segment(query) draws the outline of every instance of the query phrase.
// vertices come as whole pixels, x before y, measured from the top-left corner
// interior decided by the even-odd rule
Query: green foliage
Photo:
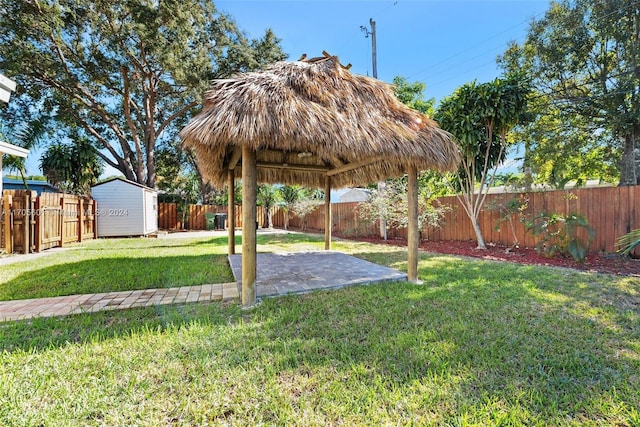
[[[534,236],[540,238],[536,244],[536,249],[547,256],[552,257],[558,254],[567,256],[571,256],[577,261],[583,262],[586,257],[589,245],[595,236],[595,230],[588,223],[587,219],[579,214],[573,213],[566,215],[544,212],[542,212],[534,217],[525,221],[525,226]],[[578,234],[582,231],[586,234],[586,239]]]
[[[172,140],[189,118],[211,80],[228,76],[234,73],[261,68],[266,64],[285,57],[274,34],[268,30],[261,39],[249,40],[230,18],[216,9],[213,2],[205,0],[165,1],[133,0],[124,2],[112,0],[63,0],[51,2],[15,0],[0,0],[0,46],[0,71],[16,80],[19,90],[6,111],[7,116],[26,116],[33,110],[54,111],[62,139],[78,125],[94,145],[105,162],[120,171],[128,179],[154,187],[156,179],[155,150],[164,141]]]
[[[620,152],[610,132],[602,128],[596,129],[591,117],[585,117],[555,104],[550,97],[543,94],[536,94],[529,106],[533,118],[530,123],[516,127],[512,135],[513,139],[523,143],[525,150],[523,164],[531,168],[536,183],[549,185],[557,189],[563,189],[568,182],[575,182],[577,186],[585,185],[588,179],[597,179],[601,181],[614,183],[619,180],[618,163],[620,159]]]
[[[282,203],[284,208],[289,208],[299,199],[304,196],[304,192],[302,187],[298,185],[284,185],[281,187],[279,187],[280,194]]]
[[[40,145],[47,131],[49,121],[48,118],[43,116],[35,119],[31,119],[29,122],[22,124],[12,132],[8,130],[5,126],[0,127],[0,140],[4,141],[28,150],[34,150]],[[18,171],[26,189],[28,189],[25,167],[26,163],[26,158],[2,154],[2,169]]]
[[[527,119],[527,102],[530,90],[527,81],[516,73],[505,78],[482,84],[474,82],[461,86],[449,97],[445,98],[436,111],[435,118],[442,128],[453,134],[457,139],[462,155],[461,165],[456,176],[457,189],[462,192],[461,200],[475,231],[479,248],[486,248],[478,220],[488,189],[492,185],[498,165],[504,160],[510,141],[508,134],[515,125]]]
[[[521,196],[519,197],[507,197],[505,196],[495,200],[491,203],[487,205],[488,210],[496,211],[501,215],[496,221],[494,228],[496,231],[500,231],[502,224],[507,223],[513,238],[513,244],[510,248],[515,248],[519,247],[519,243],[515,227],[516,222],[523,222],[525,219],[524,212],[528,206],[528,199]]]
[[[526,186],[525,182],[526,178],[525,173],[504,172],[506,173],[496,173],[493,182],[493,186],[503,186],[505,191],[515,192],[523,190]]]
[[[284,215],[284,230],[288,229],[289,225],[290,214],[295,204],[300,198],[304,196],[303,188],[298,185],[284,185],[280,188],[281,198],[281,202],[280,206],[283,211]]]
[[[524,72],[540,94],[541,103],[535,133],[542,134],[541,144],[550,147],[544,158],[554,166],[540,171],[559,186],[567,179],[580,179],[581,173],[597,172],[597,162],[611,176],[620,176],[620,185],[635,185],[640,183],[640,169],[637,150],[640,134],[640,76],[638,72],[640,36],[638,29],[640,10],[636,1],[610,0],[554,0],[543,17],[532,22],[525,43],[521,46],[512,44],[500,60],[504,70]],[[589,158],[582,165],[580,160],[586,153]],[[611,174],[610,168],[617,167],[619,173]],[[537,141],[535,135],[530,142]]]
[[[396,96],[401,102],[410,107],[421,112],[429,117],[432,117],[434,113],[435,98],[425,99],[423,94],[426,86],[421,82],[409,83],[404,77],[396,76],[393,81]]]
[[[200,198],[200,183],[199,178],[194,172],[182,174],[177,176],[173,182],[172,187],[172,193],[179,197],[178,212],[182,218],[181,223],[184,229],[187,226],[189,209],[189,205],[197,203]]]
[[[617,252],[625,256],[629,256],[640,244],[640,229],[636,229],[624,235],[619,237],[616,241],[615,245],[617,249]]]
[[[496,79],[491,82],[480,84],[473,82],[462,86],[440,104],[435,116],[441,127],[454,135],[459,143],[463,156],[462,168],[458,175],[465,182],[484,181],[490,170],[504,160],[508,143],[507,134],[517,123],[522,122],[526,117],[527,99],[529,89],[525,82],[517,74],[503,79]]]
[[[365,202],[358,203],[357,209],[357,215],[360,220],[370,223],[374,223],[381,218],[386,222],[387,228],[401,229],[408,227],[408,205],[406,180],[401,179],[399,180],[388,180],[384,188],[372,190],[369,199]],[[447,208],[443,206],[435,206],[432,202],[432,198],[424,197],[419,197],[418,204],[418,228],[421,232],[426,227],[433,228],[437,228],[441,226]]]
[[[90,194],[90,187],[96,183],[103,170],[103,164],[98,155],[97,151],[90,142],[83,138],[81,138],[72,143],[54,143],[47,148],[42,155],[40,161],[40,166],[47,179],[54,185],[66,192],[81,194]]]
[[[452,183],[455,181],[455,177],[450,174],[444,174],[440,172],[429,170],[418,173],[418,189],[420,197],[432,200],[438,197],[448,196],[454,194]],[[402,178],[403,182],[406,182],[406,176]]]
[[[184,186],[185,182],[184,177],[189,177],[193,176],[197,181],[199,193],[195,199],[200,201],[204,204],[225,205],[227,198],[226,190],[221,190],[217,189],[204,179],[200,171],[192,153],[183,149],[180,141],[176,139],[170,143],[165,143],[160,146],[156,153],[156,171],[157,175],[156,186],[159,189],[169,193],[181,194],[182,190],[178,187]]]
[[[268,228],[273,228],[273,222],[272,218],[273,214],[273,209],[282,201],[282,197],[279,186],[274,185],[270,184],[259,184],[257,190],[257,201],[258,205],[263,207],[267,216],[267,220]]]

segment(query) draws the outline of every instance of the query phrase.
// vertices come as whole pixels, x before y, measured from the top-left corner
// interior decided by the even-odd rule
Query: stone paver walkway
[[[212,301],[225,301],[239,298],[237,283],[227,283],[225,284],[207,284],[199,286],[194,286],[101,293],[21,300],[5,301],[0,301],[0,321],[19,320],[40,317],[60,316],[105,310],[113,310],[160,305]]]
[[[288,253],[281,254],[267,253],[257,253],[257,264],[256,293],[257,297],[265,297],[308,292],[321,289],[332,289],[359,284],[365,284],[383,281],[398,281],[407,279],[407,274],[339,252],[329,251],[320,251],[316,252]],[[239,287],[241,283],[241,254],[229,255],[229,262]]]
[[[308,292],[321,289],[333,289],[352,285],[386,281],[406,280],[407,274],[339,252],[327,251],[284,254],[276,254],[262,253],[257,255],[257,278],[256,293],[258,298]],[[199,302],[235,300],[239,298],[241,285],[241,255],[230,255],[229,260],[236,282],[223,284],[209,284],[195,286],[89,294],[22,300],[0,301],[0,321],[22,320],[37,317],[49,317],[94,312],[102,310],[112,310],[159,305]]]

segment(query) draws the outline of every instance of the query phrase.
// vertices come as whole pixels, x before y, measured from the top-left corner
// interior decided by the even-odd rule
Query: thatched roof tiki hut
[[[263,71],[246,73],[227,79],[216,80],[205,96],[203,109],[180,133],[184,146],[193,150],[202,173],[216,186],[227,184],[231,194],[229,198],[229,254],[234,253],[233,193],[234,179],[242,177],[243,186],[242,279],[242,304],[249,305],[255,304],[256,260],[256,182],[294,184],[325,189],[325,249],[331,249],[330,189],[351,186],[362,186],[388,178],[409,175],[408,279],[417,282],[418,227],[417,222],[417,171],[427,169],[443,171],[456,169],[459,159],[458,149],[450,135],[439,128],[435,122],[398,101],[390,85],[372,78],[352,74],[336,57],[324,53],[324,57],[277,63]]]

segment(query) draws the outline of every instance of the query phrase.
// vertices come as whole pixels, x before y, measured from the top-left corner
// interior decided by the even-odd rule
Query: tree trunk
[[[476,237],[477,241],[477,249],[481,249],[486,250],[486,246],[482,233],[477,217],[470,217]]]
[[[153,144],[147,148],[147,154],[146,158],[147,162],[146,166],[147,168],[147,172],[146,185],[150,188],[155,188],[156,178],[155,152]]]
[[[289,224],[289,212],[287,208],[285,211],[284,209],[284,229],[287,230],[288,230]]]
[[[633,133],[625,135],[623,142],[623,148],[622,157],[619,164],[620,174],[619,186],[623,186],[638,185],[638,175],[636,169],[636,142]]]

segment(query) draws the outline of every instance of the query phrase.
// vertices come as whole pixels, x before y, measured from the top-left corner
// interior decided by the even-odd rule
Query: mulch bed
[[[420,241],[420,250],[434,253],[458,255],[484,259],[529,264],[562,267],[570,268],[583,271],[640,277],[640,260],[615,254],[593,252],[588,254],[584,263],[580,263],[569,257],[564,257],[559,255],[549,258],[532,248],[516,248],[509,251],[507,246],[488,244],[487,250],[476,249],[476,241]],[[345,238],[379,244],[406,246],[406,240],[399,238],[384,240],[378,237],[349,237],[339,236]]]

